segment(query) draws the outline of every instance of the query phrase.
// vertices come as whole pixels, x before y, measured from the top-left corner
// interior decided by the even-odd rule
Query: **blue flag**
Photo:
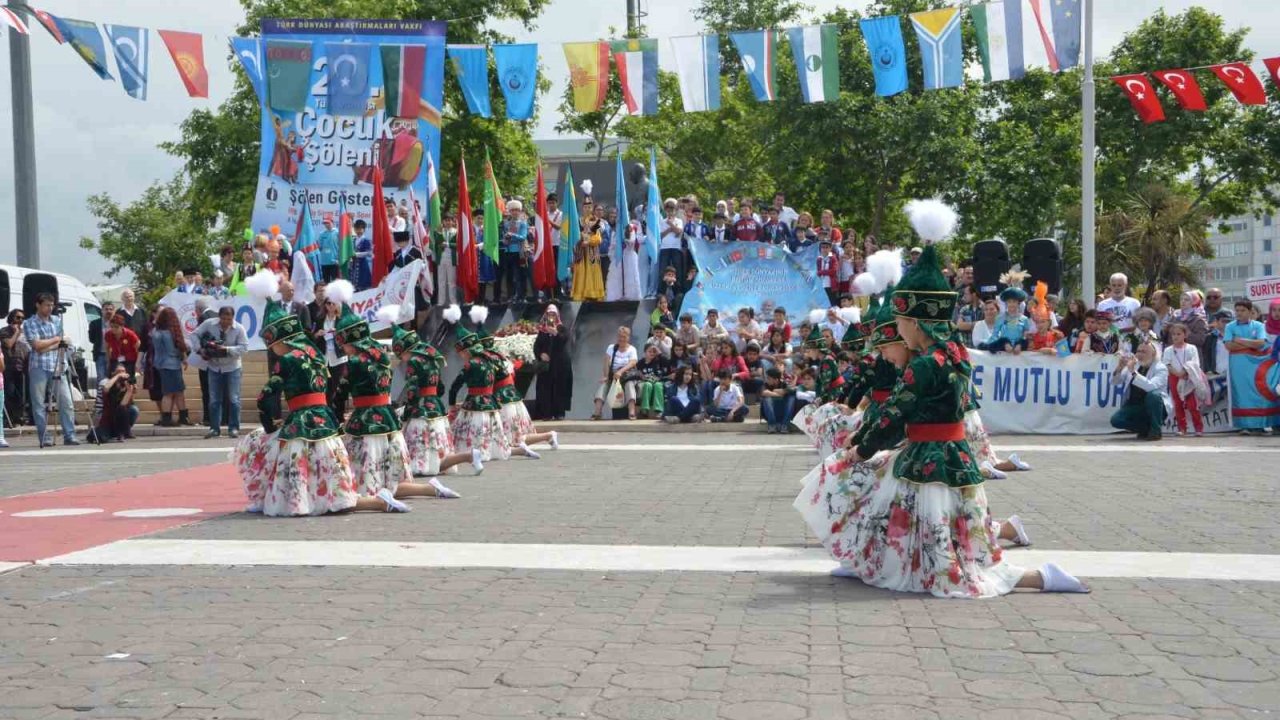
[[[321,258],[318,237],[315,231],[309,203],[309,193],[304,193],[304,200],[294,240],[294,250],[303,253],[309,265],[316,283],[321,280]]]
[[[136,99],[146,101],[147,85],[149,49],[148,43],[149,32],[146,28],[114,25],[105,25],[104,28],[112,44],[117,66],[121,76],[121,84],[127,94]]]
[[[249,81],[258,98],[260,103],[265,103],[266,99],[263,72],[261,42],[259,38],[249,37],[231,37],[230,44],[234,55],[239,59]]]
[[[56,23],[63,36],[101,79],[114,79],[107,69],[106,51],[103,38],[96,24],[92,22],[66,18],[55,18]]]
[[[757,101],[772,101],[776,98],[775,83],[775,43],[773,30],[759,30],[730,33],[730,37],[740,56],[742,67],[747,76]]]
[[[1081,0],[1059,0],[1050,5],[1054,39],[1055,51],[1060,71],[1079,65],[1081,41]]]
[[[569,280],[571,275],[570,266],[571,259],[581,239],[580,217],[571,168],[567,168],[566,173],[566,179],[561,193],[563,213],[560,250],[557,260],[557,277],[560,282],[565,282]]]
[[[646,237],[644,260],[641,267],[647,274],[647,287],[651,288],[651,292],[656,294],[658,278],[657,260],[659,253],[659,236],[663,222],[662,213],[662,202],[659,187],[656,163],[656,150],[651,147],[650,156],[649,185],[645,211]]]
[[[899,17],[894,15],[859,20],[860,26],[870,55],[877,95],[887,97],[903,92],[908,88],[908,81],[904,44]]]
[[[616,191],[615,202],[618,209],[618,227],[613,228],[614,236],[614,254],[617,262],[622,263],[623,247],[626,231],[629,227],[631,214],[627,196],[625,175],[621,161],[620,152],[616,156]]]
[[[488,53],[486,46],[480,45],[449,45],[446,50],[452,62],[457,79],[470,113],[487,118],[492,116],[489,92]]]
[[[368,108],[369,86],[369,66],[371,45],[360,43],[326,43],[324,47],[327,59],[327,69],[328,111],[330,115],[363,116]]]
[[[537,43],[526,44],[494,45],[493,50],[498,78],[506,103],[508,119],[521,121],[530,119],[533,113],[538,69]]]
[[[961,33],[962,7],[949,7],[909,15],[919,41],[922,63],[924,67],[924,89],[937,89],[961,86],[964,81],[964,75]]]

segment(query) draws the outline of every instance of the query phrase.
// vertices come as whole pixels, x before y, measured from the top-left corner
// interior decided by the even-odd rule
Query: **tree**
[[[126,271],[131,274],[137,286],[154,294],[166,286],[175,270],[190,267],[204,268],[208,266],[208,257],[216,247],[216,240],[209,235],[203,218],[197,216],[189,187],[184,174],[180,173],[167,183],[154,183],[135,201],[123,207],[105,193],[91,196],[88,200],[90,211],[97,217],[98,238],[81,237],[80,244],[83,249],[96,251],[113,265],[104,274],[110,278]]]
[[[1178,189],[1154,183],[1126,197],[1120,206],[1100,217],[1098,235],[1100,266],[1109,269],[1101,276],[1119,271],[1144,284],[1144,304],[1154,290],[1175,285],[1193,285],[1196,279],[1195,259],[1213,257],[1212,248],[1206,238],[1210,211],[1203,203],[1197,204],[1198,192],[1193,188]]]
[[[616,150],[619,144],[616,139],[611,139],[615,132],[617,123],[625,114],[621,83],[616,73],[610,72],[608,76],[608,86],[604,101],[599,109],[591,112],[580,112],[575,108],[572,84],[567,84],[561,102],[557,108],[561,118],[554,127],[557,133],[566,134],[586,135],[589,139],[586,145],[587,151],[596,150],[596,160],[604,158],[607,152]]]

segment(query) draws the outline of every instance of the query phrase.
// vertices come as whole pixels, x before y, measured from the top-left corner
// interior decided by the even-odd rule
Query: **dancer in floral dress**
[[[863,399],[869,391],[875,360],[875,356],[868,343],[861,316],[856,308],[846,308],[841,310],[842,318],[850,324],[840,342],[841,350],[851,356],[849,366],[844,373],[843,391],[838,401],[831,403],[834,411],[827,415],[816,430],[816,442],[820,458],[824,459],[837,450],[843,449],[860,422]]]
[[[476,335],[462,326],[457,325],[455,349],[463,365],[458,377],[467,389],[467,396],[458,409],[452,428],[455,448],[460,452],[478,449],[481,453],[483,461],[508,459],[512,451],[508,435],[503,431],[498,404],[494,396],[495,373],[491,363],[483,355],[483,349]]]
[[[1005,561],[999,540],[1025,541],[1025,532],[1013,523],[997,523],[990,517],[982,478],[964,436],[963,417],[968,402],[971,369],[966,348],[954,341],[951,320],[956,298],[942,274],[935,247],[930,244],[893,293],[891,301],[899,334],[917,352],[874,421],[866,416],[850,450],[828,459],[794,504],[840,566],[834,575],[858,578],[871,585],[896,591],[927,592],[940,597],[993,597],[1020,587],[1062,592],[1087,592],[1089,587],[1051,562],[1036,570],[1024,570]]]
[[[405,381],[403,412],[404,427],[403,432],[409,452],[410,467],[414,477],[434,476],[453,472],[454,466],[467,462],[472,463],[477,475],[484,471],[481,450],[473,448],[468,452],[455,452],[449,423],[442,396],[443,388],[441,372],[445,364],[444,356],[416,334],[393,322],[399,312],[399,306],[386,306],[378,311],[393,327],[392,351],[405,365]]]
[[[260,271],[244,283],[251,294],[266,300],[261,337],[277,358],[260,402],[272,394],[282,394],[287,412],[277,433],[252,433],[259,445],[249,447],[245,457],[261,458],[240,466],[243,472],[247,466],[251,474],[244,478],[251,508],[260,500],[262,513],[269,516],[304,516],[356,510],[406,512],[410,509],[384,488],[371,497],[362,497],[357,491],[346,449],[340,437],[336,421],[327,404],[328,367],[324,357],[309,341],[298,317],[273,298],[278,290],[278,278],[269,271]]]
[[[823,335],[821,323],[826,314],[820,310],[815,310],[810,313],[811,331],[802,344],[806,359],[816,370],[816,389],[817,395],[815,401],[801,410],[791,422],[802,430],[817,447],[818,428],[834,413],[840,409],[833,406],[840,398],[843,392],[844,380],[834,353],[836,348],[830,347]]]
[[[352,311],[349,304],[355,290],[349,282],[338,280],[326,288],[326,299],[342,308],[334,328],[334,342],[348,356],[346,383],[354,407],[346,419],[344,437],[357,490],[362,496],[376,496],[386,489],[396,497],[425,496],[457,499],[458,494],[432,478],[426,483],[413,483],[408,451],[399,420],[391,406],[390,390],[392,371],[392,357],[371,334],[368,323]]]

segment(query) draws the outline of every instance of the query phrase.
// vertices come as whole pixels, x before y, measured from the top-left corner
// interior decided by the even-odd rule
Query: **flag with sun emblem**
[[[838,50],[838,28],[834,23],[789,29],[787,33],[797,67],[803,98],[807,104],[835,100],[839,91]]]
[[[563,44],[563,50],[569,67],[574,109],[580,113],[594,112],[600,109],[604,102],[609,84],[609,44],[604,41],[567,43]]]
[[[138,100],[146,101],[147,95],[148,57],[148,32],[147,28],[115,25],[103,25],[111,42],[120,76],[122,87],[128,95]]]
[[[185,85],[190,97],[208,98],[208,75],[203,56],[202,35],[195,33],[167,30],[158,30]]]
[[[62,35],[100,78],[105,80],[114,78],[107,69],[106,51],[103,38],[96,24],[92,22],[66,18],[55,18],[55,22]]]
[[[506,115],[508,119],[520,121],[528,120],[533,116],[538,67],[537,45],[533,43],[494,45],[493,51],[499,84],[506,103]]]
[[[371,45],[363,43],[340,42],[342,43],[326,43],[328,94],[327,108],[330,115],[363,116],[368,109],[369,87],[369,68]]]

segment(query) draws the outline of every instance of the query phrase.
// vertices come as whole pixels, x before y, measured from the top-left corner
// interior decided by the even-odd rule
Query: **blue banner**
[[[263,103],[259,178],[251,224],[256,232],[276,225],[289,231],[297,226],[304,200],[309,200],[313,221],[337,212],[343,201],[354,219],[372,223],[373,212],[384,213],[385,209],[372,207],[372,178],[376,167],[382,168],[385,197],[396,202],[408,201],[411,187],[418,198],[428,198],[425,169],[429,152],[439,168],[440,136],[445,50],[445,23],[436,21],[373,19],[265,19],[262,24],[262,41],[310,41],[314,48],[305,108],[297,112],[278,112]],[[351,99],[333,85],[332,76],[340,81],[351,69],[345,61],[331,73],[329,51],[342,42],[368,46],[420,44],[425,47],[425,69],[421,92],[421,106],[418,118],[395,118],[385,112],[381,53],[368,51],[365,71],[369,109],[355,116],[334,114],[329,107],[338,98]],[[232,42],[252,81],[249,60],[240,50],[249,48]]]
[[[331,115],[363,116],[368,109],[369,91],[369,66],[371,46],[365,43],[326,43],[324,47],[328,61],[328,100],[326,108]]]
[[[448,45],[447,49],[448,57],[452,62],[455,74],[470,113],[487,118],[492,117],[488,69],[488,51],[485,45]]]
[[[115,25],[104,25],[105,29],[112,45],[122,86],[126,93],[136,99],[145,101],[147,94],[148,62],[149,54],[148,50],[149,32],[146,28]]]
[[[254,37],[231,37],[230,43],[233,54],[239,59],[249,81],[261,105],[267,101],[264,81],[262,48],[261,39]]]
[[[783,246],[757,242],[712,243],[705,240],[688,239],[698,271],[693,287],[684,297],[681,311],[693,314],[695,324],[701,325],[707,310],[718,309],[726,327],[736,325],[736,311],[743,307],[753,307],[758,318],[769,320],[775,308],[784,307],[794,328],[804,321],[810,309],[829,307],[829,302],[816,274],[816,261],[819,247],[816,243],[792,254]]]
[[[908,79],[905,54],[905,46],[898,16],[882,16],[858,21],[870,56],[877,96],[891,96],[905,91],[908,86]]]
[[[57,27],[64,37],[101,79],[114,79],[107,68],[106,51],[102,36],[96,24],[92,22],[68,18],[54,18]]]
[[[537,83],[538,62],[537,45],[533,43],[526,44],[494,45],[493,50],[499,84],[501,88],[506,102],[508,119],[521,121],[531,119],[534,109],[534,99]]]

